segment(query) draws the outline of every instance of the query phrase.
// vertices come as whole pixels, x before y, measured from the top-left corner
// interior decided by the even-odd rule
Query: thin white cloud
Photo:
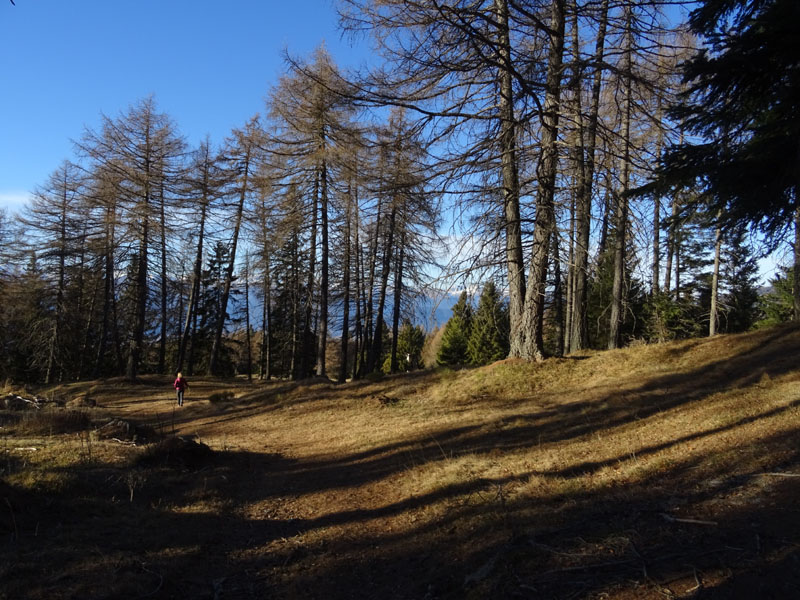
[[[18,212],[30,201],[31,194],[27,192],[15,191],[0,190],[0,209],[6,209],[9,213]]]

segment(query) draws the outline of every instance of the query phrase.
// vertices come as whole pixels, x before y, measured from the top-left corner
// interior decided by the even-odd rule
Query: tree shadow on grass
[[[659,598],[669,594],[710,598],[736,597],[739,588],[780,598],[797,583],[797,570],[781,574],[797,564],[800,545],[800,516],[795,508],[800,479],[764,473],[800,469],[799,427],[789,427],[766,438],[744,443],[741,456],[757,456],[756,443],[773,453],[748,463],[732,451],[713,458],[689,453],[671,464],[650,465],[647,458],[664,449],[748,426],[762,419],[795,415],[798,400],[721,425],[637,449],[639,459],[623,456],[493,477],[467,473],[419,492],[394,493],[391,486],[416,464],[447,466],[461,455],[530,448],[541,434],[551,443],[563,443],[703,399],[712,394],[790,372],[798,342],[790,340],[777,349],[763,344],[735,357],[677,375],[661,376],[615,391],[600,388],[595,396],[560,407],[517,412],[483,424],[432,429],[428,433],[363,451],[309,460],[292,460],[275,453],[217,452],[197,470],[157,467],[142,470],[94,463],[83,469],[48,469],[58,486],[36,485],[26,491],[6,483],[0,487],[0,587],[0,595],[12,598],[427,598],[578,598],[625,589],[630,596]],[[618,461],[641,460],[642,470],[636,478],[599,486],[592,484],[591,474]],[[535,490],[529,482],[537,476],[560,482],[548,490]],[[231,418],[245,416],[258,409],[257,404],[233,408]],[[355,493],[372,489],[369,498]]]
[[[14,598],[107,597],[204,598],[224,597],[333,598],[482,598],[529,597],[564,598],[636,583],[642,595],[691,587],[696,578],[707,585],[731,576],[724,571],[744,565],[743,579],[778,568],[763,557],[777,556],[778,564],[793,565],[798,555],[798,516],[781,503],[799,492],[794,480],[779,481],[772,489],[770,506],[721,503],[713,525],[664,520],[664,513],[679,520],[681,507],[709,500],[708,489],[670,490],[695,466],[688,462],[626,488],[599,491],[579,490],[536,499],[535,507],[523,496],[503,501],[502,488],[525,480],[525,476],[468,479],[427,493],[368,509],[332,507],[326,514],[299,517],[285,505],[303,494],[360,484],[365,476],[349,464],[314,465],[256,453],[220,452],[200,471],[150,469],[129,499],[127,475],[104,466],[82,473],[57,494],[26,493],[23,506],[15,506],[15,530],[3,530],[1,591]],[[759,578],[757,590],[783,590],[795,580]],[[740,474],[727,490],[715,488],[713,496],[723,496],[746,484],[748,477]],[[782,465],[800,465],[800,450],[783,459]],[[796,429],[781,440],[765,440],[766,447],[796,439]],[[719,464],[719,477],[725,478],[731,465]],[[358,527],[383,523],[388,527]],[[14,491],[3,487],[5,498]]]

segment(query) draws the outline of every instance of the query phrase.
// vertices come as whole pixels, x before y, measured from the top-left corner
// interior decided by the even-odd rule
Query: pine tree
[[[224,324],[230,322],[229,308],[226,298],[227,267],[230,263],[231,255],[230,247],[218,240],[209,253],[207,267],[203,272],[201,283],[201,292],[198,303],[197,312],[200,321],[192,342],[194,355],[205,363],[213,350],[216,333],[220,328],[224,328]],[[218,350],[218,374],[233,375],[233,360],[228,343],[222,343]],[[229,296],[239,295],[239,291],[231,287],[228,291]],[[236,282],[237,276],[232,276],[232,280]]]
[[[691,12],[689,23],[694,33],[704,36],[707,42],[692,59],[684,64],[684,78],[691,84],[682,95],[682,103],[672,110],[672,114],[692,136],[684,143],[673,147],[667,154],[662,175],[666,183],[692,186],[698,180],[704,183],[709,193],[697,200],[712,203],[712,214],[719,210],[723,220],[729,223],[750,222],[762,226],[767,232],[776,232],[793,220],[800,174],[797,158],[800,147],[800,119],[797,112],[800,99],[800,48],[797,43],[796,25],[800,19],[800,4],[795,0],[770,0],[755,2],[747,0],[704,0]]]
[[[475,365],[484,365],[505,358],[509,352],[508,329],[508,315],[501,301],[500,295],[493,281],[488,281],[484,287],[472,323],[471,331],[468,341],[468,355],[471,363]]]
[[[794,268],[781,268],[781,273],[776,274],[769,282],[770,288],[769,292],[759,298],[759,311],[764,316],[756,323],[756,327],[765,327],[792,321],[794,309],[793,289],[794,285]]]
[[[441,366],[457,366],[464,365],[470,362],[468,350],[468,341],[470,336],[472,323],[472,312],[467,297],[466,291],[464,291],[452,309],[453,315],[448,321],[444,329],[441,345],[437,357],[437,363]]]
[[[397,342],[397,371],[402,372],[406,372],[420,368],[422,361],[422,351],[425,341],[425,333],[420,325],[414,326],[409,319],[404,319],[402,326],[399,330]],[[388,373],[391,371],[391,356],[387,356],[383,365],[383,372]]]
[[[722,330],[730,333],[746,331],[752,328],[758,318],[759,312],[758,304],[759,300],[757,283],[758,279],[758,264],[745,240],[747,228],[739,226],[727,234],[723,250],[724,266],[722,272],[723,283],[727,291],[722,298]]]

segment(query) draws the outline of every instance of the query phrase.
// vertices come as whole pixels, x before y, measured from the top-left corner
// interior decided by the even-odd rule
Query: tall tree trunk
[[[667,250],[665,266],[664,290],[668,293],[671,292],[673,268],[673,264],[676,252],[677,242],[677,218],[679,209],[677,198],[673,197],[671,201],[671,215],[667,229],[667,237],[666,244]]]
[[[619,348],[621,344],[621,330],[624,314],[625,260],[627,240],[628,203],[627,192],[629,188],[631,140],[630,130],[632,107],[632,84],[633,18],[631,5],[625,6],[625,46],[623,58],[624,95],[622,130],[621,134],[623,146],[621,177],[621,191],[615,195],[616,205],[616,229],[614,261],[614,277],[612,287],[612,297],[608,345],[609,349]]]
[[[350,305],[351,233],[351,222],[353,211],[352,207],[353,203],[353,186],[351,181],[348,186],[346,197],[347,201],[344,228],[344,233],[343,280],[342,285],[343,289],[342,326],[340,361],[340,367],[338,377],[338,383],[343,383],[347,380],[348,362],[349,331],[350,325],[349,319]]]
[[[535,226],[532,256],[525,299],[522,323],[519,334],[517,355],[512,347],[512,356],[538,361],[544,359],[543,324],[545,292],[550,240],[555,228],[554,199],[558,152],[557,144],[560,103],[562,59],[564,46],[565,17],[564,0],[553,0],[551,7],[551,42],[549,54],[545,99],[542,117],[542,134],[541,139],[542,155],[537,168],[538,183]]]
[[[143,348],[144,334],[146,322],[146,311],[148,291],[148,261],[149,217],[149,204],[150,194],[148,189],[144,198],[141,222],[141,230],[138,257],[138,261],[135,285],[135,311],[132,335],[130,342],[126,375],[130,382],[136,382]]]
[[[574,288],[573,301],[570,309],[572,313],[569,352],[579,351],[588,347],[588,330],[587,311],[589,255],[591,220],[591,210],[595,165],[596,140],[602,82],[602,68],[608,17],[609,0],[602,0],[598,22],[598,30],[595,48],[594,60],[595,66],[590,109],[586,126],[585,146],[581,154],[585,161],[583,168],[578,171],[580,179],[576,210],[577,230],[576,251],[574,271]],[[572,47],[577,43],[578,27],[575,21],[573,27],[576,37]]]
[[[676,254],[678,240],[677,242],[678,232],[677,219],[679,212],[679,205],[677,196],[673,195],[671,202],[671,207],[669,223],[667,229],[667,239],[666,241],[667,251],[665,267],[665,274],[664,289],[667,294],[671,291],[673,260]],[[684,142],[684,135],[681,131],[679,143],[682,146]]]
[[[259,364],[259,375],[260,379],[270,380],[272,373],[271,314],[271,272],[269,252],[265,247],[264,252],[264,268],[263,291],[262,314],[261,340]]]
[[[565,347],[564,342],[564,331],[565,327],[564,320],[564,304],[560,252],[558,236],[552,236],[553,242],[554,285],[553,298],[553,307],[555,326],[556,356],[563,356]]]
[[[510,356],[522,356],[522,340],[519,335],[522,330],[523,307],[526,291],[522,246],[518,169],[516,150],[516,121],[514,113],[514,103],[509,24],[509,12],[507,0],[496,0],[494,5],[497,16],[498,28],[498,49],[500,60],[499,85],[499,101],[501,169],[505,226],[506,260],[509,288]]]
[[[208,203],[208,198],[205,192],[201,201],[201,207],[197,250],[195,256],[190,293],[184,326],[179,345],[178,354],[175,368],[176,372],[181,372],[183,368],[183,364],[193,322],[197,311],[197,307],[199,300],[200,282],[202,274],[202,268],[205,227]]]
[[[104,283],[104,298],[98,343],[94,366],[92,373],[93,378],[98,378],[102,374],[106,350],[106,345],[109,333],[110,320],[112,315],[113,298],[114,258],[114,229],[115,212],[113,207],[109,206],[106,210],[105,219],[106,219],[105,228],[104,253],[103,259],[104,265],[104,273],[103,277]]]
[[[369,275],[366,293],[365,317],[366,321],[365,336],[365,342],[362,351],[362,365],[361,374],[372,372],[372,367],[375,363],[370,363],[375,336],[380,337],[380,323],[374,323],[374,292],[378,253],[379,240],[382,218],[382,202],[383,194],[379,193],[378,198],[376,219],[369,260]],[[381,168],[380,176],[382,179],[383,171]]]
[[[681,301],[681,286],[682,264],[681,260],[682,258],[682,233],[680,229],[676,229],[675,236],[675,243],[674,256],[675,268],[674,297],[676,301]]]
[[[161,287],[160,292],[161,324],[158,365],[157,369],[160,374],[166,374],[166,348],[168,333],[168,322],[167,261],[166,226],[165,195],[163,173],[160,179],[159,203],[160,239],[161,263]]]
[[[651,295],[654,296],[659,292],[661,286],[660,279],[661,258],[660,260],[661,242],[660,232],[661,222],[661,198],[656,194],[653,200],[653,244],[652,267],[652,276]]]
[[[233,277],[239,236],[243,216],[245,199],[248,191],[248,181],[251,164],[252,147],[248,140],[245,151],[242,176],[242,181],[234,224],[234,228],[231,243],[230,260],[225,273],[225,278],[221,300],[219,318],[217,324],[208,367],[209,374],[217,375],[217,367],[222,340],[222,335],[225,323],[227,309]]]
[[[293,380],[300,379],[301,358],[298,354],[303,351],[304,346],[303,342],[300,338],[300,301],[301,295],[299,269],[299,242],[297,230],[293,233],[292,248],[292,288],[293,292],[292,299],[292,340],[290,373]]]
[[[101,279],[101,277],[95,277],[91,298],[88,309],[87,323],[84,332],[84,338],[80,355],[77,373],[77,380],[84,379],[87,362],[91,354],[91,338],[95,328],[96,306],[97,302],[98,290]]]
[[[66,283],[67,222],[67,211],[69,199],[69,191],[68,172],[65,166],[62,173],[63,177],[60,202],[59,229],[59,237],[57,287],[56,295],[54,321],[49,347],[45,381],[48,386],[54,382],[54,372],[56,368],[56,356],[59,348],[62,335],[62,315],[64,307],[64,294]]]
[[[562,353],[571,347],[571,342],[573,307],[574,301],[575,275],[574,270],[576,229],[576,211],[575,198],[573,197],[570,203],[570,216],[568,246],[567,268],[566,279],[566,294],[563,332],[560,343],[562,347]]]
[[[600,234],[600,238],[598,242],[597,257],[599,259],[604,256],[608,248],[608,235],[611,217],[612,205],[609,188],[606,187],[603,195]]]
[[[718,327],[718,294],[719,282],[720,260],[722,241],[722,232],[721,228],[718,224],[715,229],[715,248],[711,290],[709,326],[709,336],[716,335]]]
[[[321,235],[322,239],[319,307],[318,338],[316,368],[316,375],[320,377],[326,377],[326,361],[328,326],[329,246],[328,191],[328,174],[326,161],[324,157],[321,164],[320,183],[320,199]]]
[[[660,261],[661,241],[660,237],[661,219],[661,199],[658,193],[656,192],[653,199],[653,243],[652,266],[652,276],[651,295],[655,296],[660,291]],[[663,145],[664,134],[662,129],[659,129],[656,148],[656,158],[660,158]],[[663,110],[661,97],[659,95],[656,116],[657,123],[661,124],[663,117]]]
[[[372,347],[368,355],[366,372],[371,373],[379,369],[381,365],[379,363],[382,352],[382,338],[383,318],[389,275],[391,267],[391,258],[393,251],[393,245],[396,215],[397,214],[396,199],[392,204],[388,222],[382,263],[381,282],[372,343]]]
[[[308,279],[306,294],[305,317],[303,332],[302,354],[300,360],[301,377],[305,378],[310,374],[309,363],[309,356],[312,351],[312,326],[313,304],[315,287],[316,269],[319,203],[319,171],[315,175],[312,204],[311,242],[310,241]]]
[[[392,340],[390,360],[390,372],[395,374],[398,370],[398,365],[397,350],[401,309],[403,272],[404,265],[405,237],[405,221],[402,226],[400,242],[397,250],[398,254],[395,269],[394,287],[392,333]]]
[[[244,280],[245,288],[244,292],[245,296],[245,358],[248,382],[252,382],[252,356],[250,322],[249,284],[250,274],[250,263],[249,254],[245,255],[245,265]]]
[[[352,242],[355,254],[355,291],[355,332],[354,330],[355,341],[352,378],[358,380],[363,369],[362,356],[363,358],[362,348],[365,346],[363,321],[361,308],[364,284],[363,279],[363,254],[360,242],[360,230],[359,207],[357,202],[354,208],[354,223],[353,240]]]
[[[125,363],[122,345],[122,337],[120,331],[117,306],[116,283],[112,276],[111,283],[112,320],[112,332],[114,344],[114,348],[117,362],[117,371],[119,374],[123,374],[125,370]]]

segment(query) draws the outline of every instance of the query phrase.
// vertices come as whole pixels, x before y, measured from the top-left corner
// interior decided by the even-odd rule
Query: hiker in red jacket
[[[179,372],[175,381],[174,382],[173,386],[177,391],[177,398],[178,406],[183,406],[184,396],[185,389],[189,386],[187,380],[182,377],[182,373]]]

